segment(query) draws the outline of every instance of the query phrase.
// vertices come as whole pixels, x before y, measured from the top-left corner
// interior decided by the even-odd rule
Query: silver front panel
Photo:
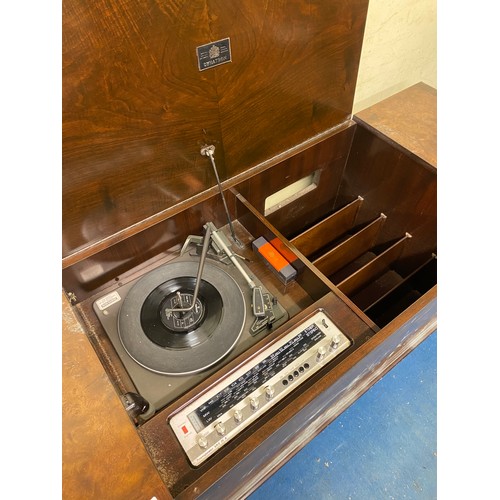
[[[303,382],[349,347],[352,342],[338,328],[323,311],[319,311],[287,334],[250,359],[193,401],[170,419],[169,423],[190,461],[195,466],[199,465]]]

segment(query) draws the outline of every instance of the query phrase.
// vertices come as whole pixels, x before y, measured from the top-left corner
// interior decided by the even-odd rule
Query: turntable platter
[[[197,301],[189,313],[169,312],[177,306],[191,305],[199,263],[191,261],[182,261],[164,265],[145,275],[131,288],[122,305],[118,319],[118,330],[120,339],[126,351],[137,363],[154,372],[172,375],[184,375],[201,371],[216,363],[229,353],[240,337],[245,323],[246,309],[243,292],[232,277],[214,264],[206,262],[204,268]]]

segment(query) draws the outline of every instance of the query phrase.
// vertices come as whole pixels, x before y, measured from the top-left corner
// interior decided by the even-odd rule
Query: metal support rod
[[[214,158],[215,145],[208,145],[203,147],[200,152],[203,156],[208,156],[211,162],[214,172],[226,214],[232,238],[240,247],[242,246],[241,242],[237,238],[234,230],[229,211],[223,192],[221,183],[219,177],[218,172]]]

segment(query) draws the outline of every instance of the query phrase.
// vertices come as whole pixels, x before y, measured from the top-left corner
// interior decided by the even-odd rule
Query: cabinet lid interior
[[[368,4],[368,0],[267,1],[251,0],[128,1],[124,0],[63,0],[63,152],[63,257],[71,256],[112,238],[117,233],[134,229],[213,187],[216,183],[210,160],[199,153],[202,146],[212,144],[221,182],[269,163],[272,158],[350,121]]]

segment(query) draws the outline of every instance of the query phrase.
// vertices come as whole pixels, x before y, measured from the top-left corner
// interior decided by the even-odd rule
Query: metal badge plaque
[[[196,48],[199,70],[202,71],[226,63],[231,62],[230,38],[226,38],[221,40],[209,43]]]

